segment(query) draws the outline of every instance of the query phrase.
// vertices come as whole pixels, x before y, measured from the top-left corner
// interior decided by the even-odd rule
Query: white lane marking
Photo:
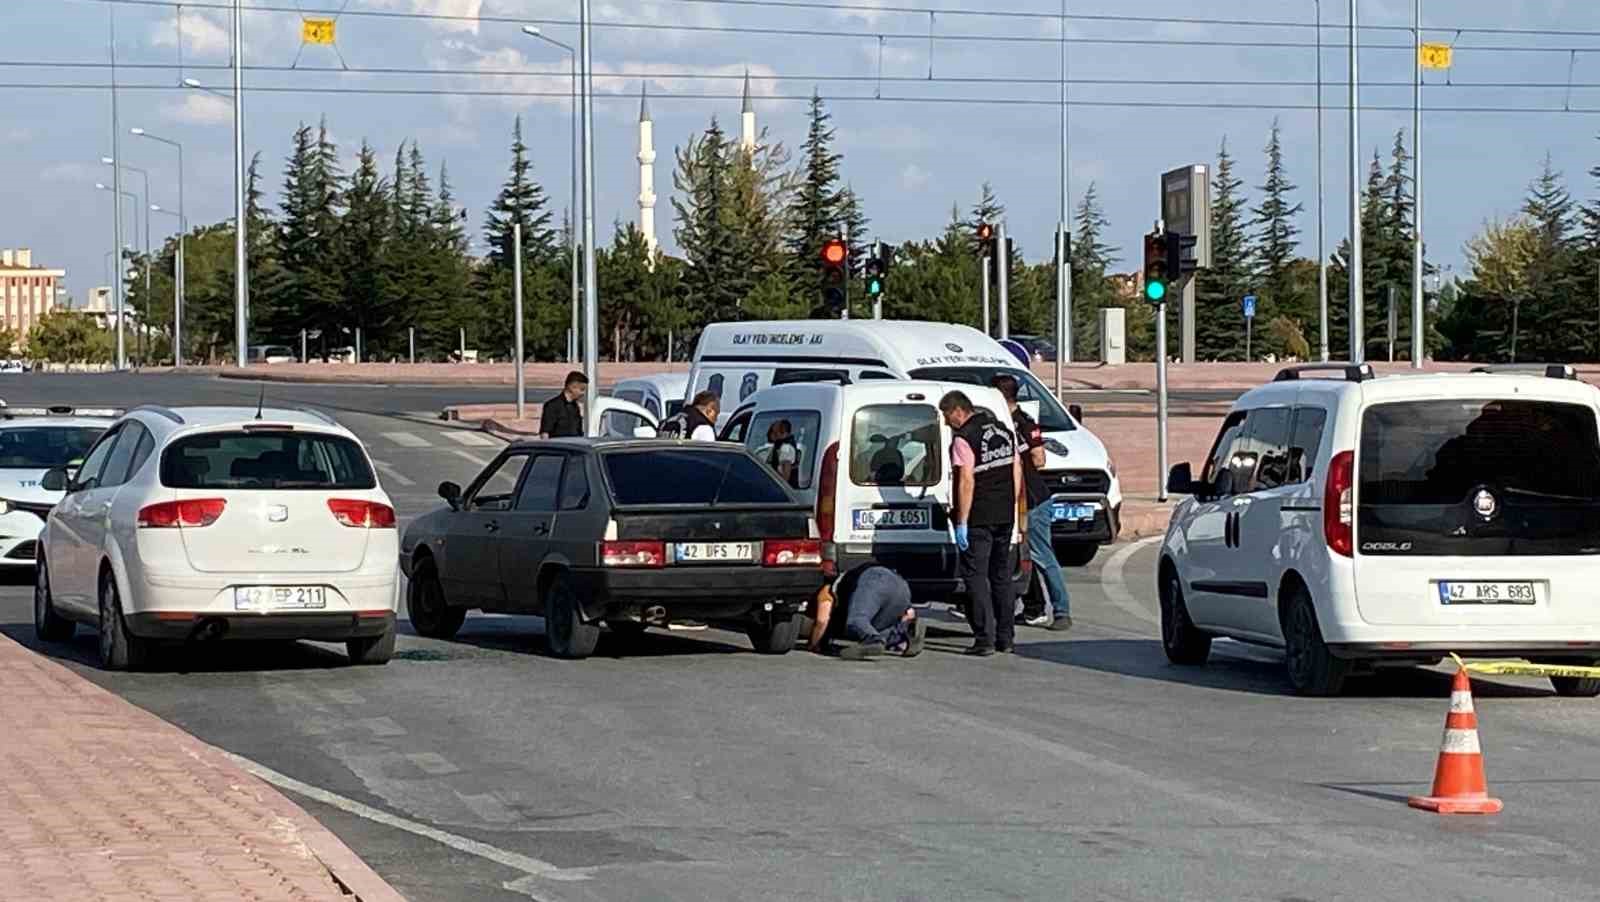
[[[476,447],[491,447],[496,444],[495,440],[480,432],[460,430],[447,430],[439,433],[447,438],[461,445]]]
[[[405,757],[421,770],[430,775],[441,776],[458,772],[460,769],[441,755],[431,752],[408,753]]]
[[[580,881],[590,879],[591,873],[586,869],[564,869],[550,863],[432,827],[410,819],[388,813],[360,802],[294,779],[236,754],[224,751],[225,755],[241,768],[267,783],[377,823],[432,840],[455,850],[477,856],[527,874],[557,881]]]
[[[472,462],[480,468],[488,467],[490,460],[461,449],[451,449],[453,454]]]
[[[394,482],[403,487],[410,487],[416,485],[415,481],[405,476],[391,464],[385,461],[373,460],[373,464],[384,474],[386,478]]]
[[[1158,614],[1154,613],[1129,590],[1124,573],[1127,564],[1133,555],[1149,545],[1163,541],[1162,536],[1153,536],[1133,542],[1115,552],[1102,569],[1101,580],[1104,593],[1115,606],[1143,621],[1157,626],[1161,623]]]
[[[402,432],[382,432],[381,436],[392,443],[407,448],[424,448],[432,446],[430,442],[414,433],[400,431]]]

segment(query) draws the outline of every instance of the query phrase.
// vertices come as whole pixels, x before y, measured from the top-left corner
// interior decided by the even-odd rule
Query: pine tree
[[[364,343],[376,350],[382,346],[374,342],[382,334],[373,328],[388,325],[392,315],[391,301],[395,299],[385,278],[386,246],[390,235],[388,186],[379,173],[375,153],[367,142],[363,140],[347,195],[347,210],[342,223],[341,259],[337,270],[344,278],[339,319],[363,329]]]
[[[521,118],[515,119],[511,149],[512,160],[508,177],[486,215],[484,234],[489,258],[495,266],[509,270],[512,266],[513,224],[521,222],[525,271],[530,264],[549,260],[554,256],[555,248],[543,187],[532,177],[533,165],[522,137]]]
[[[729,181],[730,159],[737,154],[714,116],[708,128],[675,152],[676,166],[673,177],[676,194],[671,198],[677,221],[673,234],[688,266],[684,276],[684,290],[694,307],[690,313],[700,323],[736,318],[739,304],[752,286],[747,267],[728,252],[735,243],[728,223],[732,220]]]
[[[981,184],[980,200],[971,208],[970,215],[965,224],[967,232],[976,248],[978,226],[982,224],[997,225],[1005,216],[1006,208],[998,199],[990,183],[986,181]]]
[[[1257,316],[1263,323],[1279,315],[1303,323],[1312,321],[1315,315],[1308,298],[1299,292],[1300,285],[1293,274],[1299,229],[1294,220],[1303,210],[1303,204],[1290,202],[1290,196],[1296,187],[1289,180],[1284,170],[1279,122],[1274,118],[1265,148],[1266,166],[1264,182],[1258,189],[1261,193],[1261,204],[1252,209],[1255,244],[1254,269],[1261,296]]]
[[[1531,184],[1522,211],[1536,231],[1536,252],[1529,267],[1525,297],[1513,299],[1520,307],[1518,359],[1580,360],[1590,342],[1589,333],[1594,327],[1593,307],[1587,302],[1583,288],[1588,279],[1579,281],[1578,274],[1583,267],[1578,254],[1580,245],[1574,234],[1577,211],[1560,172],[1554,169],[1551,157],[1547,152],[1539,175]]]
[[[1103,242],[1102,237],[1110,224],[1099,201],[1097,185],[1091,182],[1080,199],[1074,214],[1074,231],[1070,256],[1073,278],[1073,346],[1074,360],[1092,360],[1098,353],[1099,346],[1098,321],[1100,308],[1116,305],[1117,300],[1107,281],[1108,272],[1116,262],[1115,249]],[[1055,268],[1051,266],[1051,277],[1053,282]]]
[[[808,136],[801,146],[802,159],[800,180],[789,206],[789,236],[787,244],[793,264],[795,296],[813,298],[821,304],[823,267],[820,258],[823,242],[840,234],[842,206],[841,190],[838,186],[842,156],[833,150],[834,131],[820,95],[815,90],[810,101]]]
[[[1240,305],[1242,297],[1249,292],[1251,285],[1249,252],[1244,222],[1245,200],[1241,193],[1243,182],[1233,174],[1233,160],[1223,139],[1212,183],[1211,247],[1212,267],[1198,271],[1196,278],[1196,353],[1198,360],[1239,360],[1244,356],[1244,327]]]

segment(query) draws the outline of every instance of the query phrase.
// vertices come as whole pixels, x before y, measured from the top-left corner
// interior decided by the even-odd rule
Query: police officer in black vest
[[[720,406],[720,398],[712,391],[702,391],[695,395],[690,405],[677,414],[663,422],[660,431],[661,437],[666,437],[698,441],[716,441],[715,426]]]
[[[1023,483],[1014,432],[986,410],[975,409],[968,395],[952,390],[938,404],[945,421],[955,433],[951,451],[954,484],[952,516],[956,541],[960,554],[960,569],[970,600],[970,619],[974,634],[974,645],[965,653],[980,657],[1013,650],[1015,629],[1014,602],[1010,552]]]

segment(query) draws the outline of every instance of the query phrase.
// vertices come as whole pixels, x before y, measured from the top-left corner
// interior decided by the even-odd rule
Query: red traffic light
[[[977,227],[977,237],[980,242],[986,242],[992,239],[994,231],[993,226],[986,222],[982,222]]]
[[[821,249],[821,259],[828,266],[842,266],[846,261],[848,253],[847,246],[843,240],[835,238],[824,242]]]

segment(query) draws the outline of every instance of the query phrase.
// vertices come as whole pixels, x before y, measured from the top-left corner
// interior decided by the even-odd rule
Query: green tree
[[[285,341],[305,328],[327,333],[341,327],[343,279],[340,272],[342,176],[338,169],[337,150],[329,138],[325,121],[320,124],[314,138],[310,128],[303,124],[295,132],[293,149],[286,166],[284,180],[283,220],[279,233],[281,259],[285,277],[284,292],[269,309],[252,308],[252,320],[260,324],[259,335]]]
[[[1297,260],[1296,250],[1299,231],[1294,219],[1303,211],[1303,204],[1289,200],[1296,187],[1289,181],[1284,168],[1279,122],[1274,118],[1265,148],[1266,166],[1264,182],[1258,189],[1261,194],[1261,204],[1252,209],[1255,236],[1255,272],[1260,298],[1258,317],[1264,321],[1280,315],[1292,320],[1307,321],[1315,316],[1310,300],[1301,290],[1304,286],[1295,279],[1292,269]]]
[[[380,329],[391,321],[396,296],[393,292],[395,282],[386,271],[393,259],[388,252],[391,213],[388,200],[389,186],[379,173],[375,154],[367,142],[363,140],[346,198],[347,208],[340,230],[342,234],[340,272],[344,280],[337,320],[362,328],[365,347],[377,349],[382,338]]]
[[[685,257],[684,291],[691,304],[691,323],[702,323],[737,318],[739,304],[754,285],[747,265],[731,253],[736,243],[729,224],[735,220],[729,182],[730,159],[736,156],[738,148],[729,142],[714,116],[708,128],[675,152],[676,164],[673,178],[676,191],[671,200],[676,215],[675,238]]]
[[[522,226],[525,271],[530,264],[549,261],[556,251],[550,225],[551,218],[543,188],[532,176],[533,165],[522,137],[521,118],[517,116],[514,123],[511,151],[512,159],[508,177],[486,215],[484,234],[490,260],[496,266],[508,270],[512,268],[513,225],[520,222]],[[414,175],[406,187],[411,204],[426,196],[426,189],[418,190]],[[422,219],[426,214],[419,212],[412,215]]]
[[[1070,256],[1073,275],[1073,353],[1076,360],[1093,360],[1099,352],[1099,310],[1108,306],[1116,306],[1121,302],[1106,277],[1117,260],[1114,248],[1105,242],[1103,237],[1110,225],[1099,199],[1097,185],[1091,182],[1078,202],[1074,215],[1074,231]],[[1054,280],[1054,266],[1049,277]]]
[[[1239,305],[1242,297],[1251,290],[1250,255],[1243,217],[1245,200],[1241,193],[1242,181],[1233,172],[1234,162],[1223,139],[1212,181],[1211,245],[1212,264],[1209,269],[1198,271],[1196,278],[1196,355],[1199,360],[1238,360],[1243,358],[1244,328]]]
[[[833,150],[834,130],[820,95],[814,91],[809,108],[809,125],[806,139],[801,146],[802,161],[800,178],[789,207],[789,235],[787,244],[793,262],[794,294],[802,298],[813,298],[816,305],[822,304],[823,268],[820,256],[823,242],[840,234],[842,206],[842,192],[838,185],[842,156]]]
[[[1530,185],[1522,211],[1535,230],[1537,241],[1520,304],[1521,316],[1519,354],[1522,359],[1579,360],[1584,357],[1594,325],[1594,308],[1586,290],[1592,279],[1579,276],[1589,262],[1580,257],[1581,240],[1576,230],[1579,212],[1566,187],[1562,174],[1555,170],[1547,152],[1539,175]]]

